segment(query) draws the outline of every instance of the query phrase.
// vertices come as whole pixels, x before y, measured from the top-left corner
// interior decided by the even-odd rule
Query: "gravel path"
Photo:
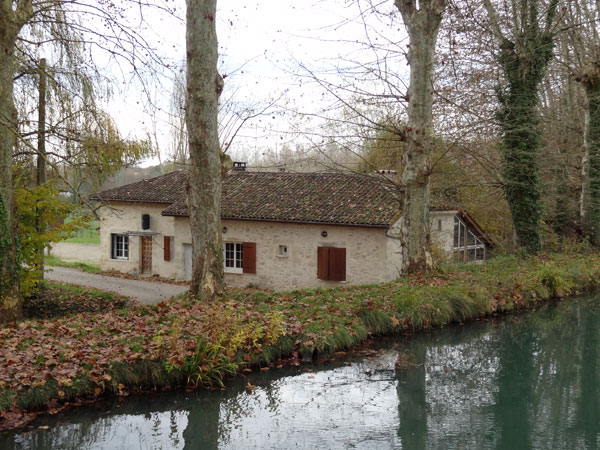
[[[92,274],[74,269],[52,266],[50,271],[45,274],[46,280],[74,284],[117,293],[134,299],[145,304],[155,304],[188,290],[188,286],[175,285],[157,282],[125,279],[107,276]]]

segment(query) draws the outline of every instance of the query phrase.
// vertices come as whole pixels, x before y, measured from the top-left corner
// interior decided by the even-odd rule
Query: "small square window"
[[[285,257],[289,256],[288,255],[288,247],[285,245],[279,245],[278,252],[278,256]]]

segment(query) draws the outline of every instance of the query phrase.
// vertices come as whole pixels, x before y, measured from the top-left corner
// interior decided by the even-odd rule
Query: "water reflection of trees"
[[[421,450],[426,448],[427,436],[427,410],[426,387],[426,366],[427,346],[423,340],[418,340],[409,346],[412,363],[416,366],[408,370],[399,368],[396,372],[397,384],[399,427],[398,432],[403,448]]]
[[[551,449],[577,448],[586,449],[600,449],[599,393],[598,354],[600,349],[598,331],[599,315],[594,304],[573,301],[565,302],[525,316],[507,317],[481,333],[456,333],[452,330],[415,337],[408,346],[416,357],[425,361],[423,367],[410,370],[398,370],[399,427],[398,432],[403,448],[428,449],[446,448]]]
[[[600,348],[598,344],[598,329],[600,318],[596,302],[566,302],[548,312],[546,320],[533,320],[533,326],[539,333],[541,351],[536,354],[536,367],[538,375],[536,386],[536,404],[535,414],[545,420],[537,420],[533,429],[534,445],[538,448],[562,448],[593,449],[600,448],[600,425],[597,418],[600,408],[597,371]]]
[[[600,448],[600,398],[598,385],[599,381],[598,366],[598,355],[600,346],[600,342],[598,336],[598,320],[591,316],[587,315],[582,321],[582,341],[580,345],[581,351],[581,360],[585,363],[577,365],[581,368],[580,381],[580,395],[576,402],[577,407],[576,410],[575,429],[581,432],[581,438],[587,449],[595,449]]]
[[[19,434],[10,443],[0,439],[0,446],[3,450],[32,449],[65,450],[100,449],[128,450],[133,448],[156,449],[166,448],[173,449],[182,448],[183,444],[180,433],[176,430],[185,427],[187,414],[171,402],[168,408],[161,409],[161,402],[153,405],[153,411],[147,411],[147,398],[140,397],[124,403],[113,403],[108,411],[106,405],[71,410],[68,415],[68,423],[62,423],[62,419],[47,418],[38,424],[43,427],[50,425],[49,429],[38,429]]]
[[[407,449],[468,448],[490,448],[490,441],[494,438],[486,434],[472,434],[473,426],[482,422],[490,422],[489,409],[494,402],[493,394],[494,388],[493,377],[497,370],[498,361],[493,351],[494,341],[494,331],[490,332],[488,324],[475,324],[471,327],[457,327],[433,333],[429,336],[415,336],[408,344],[405,351],[411,352],[419,366],[413,369],[396,371],[398,379],[398,403],[399,419],[398,434],[401,439],[402,447]]]
[[[374,448],[394,448],[396,416],[390,413],[396,405],[393,371],[393,357],[390,353],[378,354],[350,363],[337,362],[337,367],[327,366],[327,370],[319,371],[317,367],[305,367],[303,372],[275,381],[276,390],[269,401],[267,394],[269,388],[260,386],[254,393],[241,396],[222,406],[221,417],[226,417],[222,407],[238,408],[238,400],[247,401],[243,408],[250,413],[235,422],[227,442],[221,441],[221,448],[237,449],[243,446],[250,448],[316,448],[341,449],[356,445]],[[275,383],[271,378],[269,385]]]
[[[16,444],[0,438],[0,448],[10,450],[20,448],[56,449],[103,448],[132,448],[131,442],[143,442],[142,448],[295,448],[345,448],[352,446],[375,448],[432,449],[444,448],[511,449],[591,449],[600,448],[599,355],[599,313],[594,305],[582,301],[561,303],[531,314],[443,330],[399,340],[398,349],[373,353],[352,362],[339,361],[325,366],[305,366],[254,374],[250,381],[258,387],[255,391],[245,390],[246,379],[233,380],[226,391],[182,393],[133,398],[112,406],[110,414],[99,413],[92,407],[72,411],[66,424],[55,423],[53,428],[18,435]],[[416,366],[409,370],[393,369],[398,350],[408,355]]]
[[[534,396],[536,388],[535,384],[538,380],[538,373],[535,369],[535,354],[537,354],[538,340],[535,330],[527,326],[515,326],[499,330],[498,343],[498,353],[499,367],[496,376],[497,389],[494,411],[496,428],[499,433],[499,440],[498,447],[505,449],[532,449],[531,437],[532,415],[535,409]]]

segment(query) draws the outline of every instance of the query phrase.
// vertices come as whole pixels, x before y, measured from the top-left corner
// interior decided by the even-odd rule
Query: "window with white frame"
[[[224,245],[224,270],[227,272],[239,273],[243,273],[243,243],[232,243],[226,242]]]
[[[111,258],[121,260],[128,260],[129,248],[128,236],[119,234],[111,234]]]
[[[458,216],[455,216],[454,221],[454,251],[458,258],[465,261],[481,261],[485,260],[485,245],[465,224]]]

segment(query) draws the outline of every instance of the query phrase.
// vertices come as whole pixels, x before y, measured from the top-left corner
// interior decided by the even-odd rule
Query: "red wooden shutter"
[[[329,248],[329,280],[336,281],[346,281],[346,248],[335,248],[331,247],[333,248]]]
[[[318,261],[317,262],[317,275],[318,279],[325,280],[329,280],[329,247],[318,247],[317,252]]]
[[[171,243],[172,237],[170,236],[164,236],[164,260],[166,261],[170,261],[171,259]]]
[[[256,243],[244,242],[243,244],[242,261],[243,273],[256,273]]]

